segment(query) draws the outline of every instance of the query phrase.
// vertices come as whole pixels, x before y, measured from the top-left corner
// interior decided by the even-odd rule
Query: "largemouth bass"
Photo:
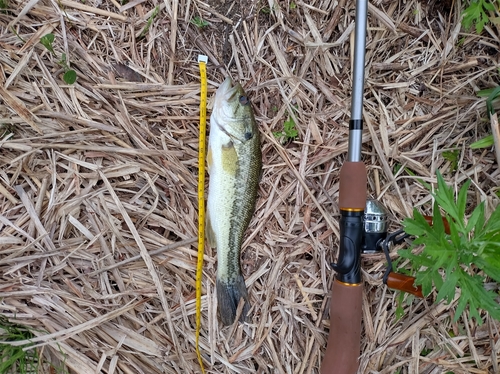
[[[245,321],[250,306],[247,291],[240,267],[240,251],[244,235],[254,211],[262,162],[259,134],[250,102],[244,91],[239,83],[234,84],[229,76],[220,86],[216,92],[214,105],[210,120],[210,132],[207,158],[208,170],[210,176],[207,206],[207,219],[206,228],[208,244],[213,248],[217,248],[217,267],[216,286],[219,311],[223,325],[230,325],[235,321],[237,306],[242,298],[245,302],[240,321]]]

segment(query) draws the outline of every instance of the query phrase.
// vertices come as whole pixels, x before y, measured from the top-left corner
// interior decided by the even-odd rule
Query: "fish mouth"
[[[234,119],[235,111],[234,103],[239,101],[239,96],[243,94],[243,90],[239,82],[234,83],[230,77],[227,77],[220,85],[217,90],[214,105],[214,111],[220,113],[220,118],[230,118]],[[217,123],[218,127],[234,142],[243,143],[248,140],[247,136],[242,137],[238,136],[227,129],[224,125],[224,123]]]
[[[231,77],[227,77],[224,81],[219,87],[217,91],[216,97],[220,98],[220,100],[231,101],[235,98],[236,94],[241,90],[241,84],[237,83],[233,85],[233,81]]]

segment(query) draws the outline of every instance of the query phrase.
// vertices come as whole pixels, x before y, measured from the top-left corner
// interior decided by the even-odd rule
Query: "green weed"
[[[413,218],[406,218],[403,223],[405,232],[416,237],[410,248],[398,251],[401,256],[410,260],[413,274],[416,278],[415,284],[422,286],[423,295],[429,295],[434,286],[438,292],[436,302],[444,299],[448,303],[454,299],[459,288],[461,292],[454,319],[456,322],[467,306],[470,318],[475,318],[480,325],[482,321],[479,309],[487,310],[493,318],[500,320],[500,305],[496,300],[499,294],[485,289],[484,284],[488,278],[500,283],[500,212],[500,204],[486,221],[484,202],[478,205],[467,220],[465,215],[467,206],[467,193],[471,180],[466,181],[455,198],[453,187],[447,186],[439,171],[437,175],[438,183],[437,189],[433,195],[435,199],[433,219],[434,225],[429,225],[422,215],[415,208]],[[450,228],[450,234],[446,234],[442,217],[448,221]],[[414,254],[413,249],[418,246],[424,246],[420,254]]]
[[[0,123],[0,138],[4,138],[3,137],[8,135],[14,133],[15,128],[14,124],[8,123]]]
[[[471,149],[488,148],[494,145],[494,142],[493,135],[489,135],[471,144],[470,147]]]
[[[456,171],[458,167],[458,163],[460,156],[460,152],[457,148],[457,150],[444,151],[442,154],[443,158],[450,162],[450,171],[452,172]]]
[[[431,185],[420,178],[415,178],[415,180],[421,184],[423,186],[428,189],[431,189]],[[407,167],[405,167],[404,170],[406,173],[413,177],[417,176],[416,175],[416,173]],[[401,168],[403,166],[402,165],[398,163],[394,166],[393,170],[394,174],[397,174]]]
[[[65,71],[63,78],[64,82],[68,84],[72,84],[76,83],[77,75],[76,71],[70,68],[68,63],[67,58],[65,53],[62,53],[60,61],[59,59],[58,64],[62,66]],[[40,43],[55,56],[56,54],[54,50],[53,45],[55,38],[54,34],[51,33],[44,36],[40,39]]]
[[[200,17],[198,16],[194,16],[190,21],[190,23],[194,25],[200,29],[202,29],[209,26],[210,24],[208,21],[204,20]]]
[[[67,60],[66,55],[67,54],[63,53],[59,62],[58,63],[64,68],[65,72],[63,76],[63,80],[68,84],[72,84],[76,82],[77,76],[76,72],[72,69],[70,69]]]
[[[278,138],[281,138],[286,142],[290,140],[294,140],[298,135],[298,131],[296,127],[296,124],[292,116],[289,115],[287,120],[283,122],[283,130],[281,131],[273,132],[273,135]],[[293,106],[294,111],[298,110],[297,109],[297,106]]]
[[[406,313],[403,304],[410,305],[411,305],[415,298],[415,296],[404,292],[399,292],[396,299],[396,307],[395,314],[396,320],[400,320]],[[406,272],[403,269],[402,273]]]
[[[490,21],[490,17],[488,12],[495,12],[495,3],[485,0],[471,0],[468,7],[464,10],[463,15],[462,24],[465,29],[470,29],[474,24],[477,35],[483,31],[485,25]],[[498,10],[498,5],[496,5],[496,6]]]
[[[0,0],[0,10],[4,11],[8,9],[8,0]]]
[[[147,23],[145,27],[141,33],[139,37],[140,38],[144,37],[146,35],[150,28],[156,16],[158,15],[159,11],[159,6],[156,6],[151,15],[148,19]]]
[[[487,98],[486,103],[487,107],[488,115],[490,115],[494,113],[493,105],[493,101],[500,97],[500,86],[496,86],[498,87],[486,89],[478,91],[477,94],[480,97],[485,97]]]
[[[50,33],[46,35],[42,37],[41,36],[40,42],[43,46],[53,54],[55,55],[55,52],[53,48],[53,41],[54,43],[55,38],[54,34]]]
[[[496,86],[498,87],[486,89],[478,91],[477,94],[480,97],[486,97],[486,103],[488,116],[494,113],[493,105],[493,101],[497,100],[500,96],[500,86]],[[489,135],[471,144],[470,147],[471,149],[488,148],[494,145],[493,135]]]
[[[39,360],[36,350],[31,349],[23,350],[32,344],[21,346],[15,346],[8,344],[8,342],[12,342],[32,339],[34,336],[32,332],[26,327],[11,322],[5,317],[0,315],[0,341],[7,343],[0,343],[0,374],[21,374],[34,373],[38,372]]]

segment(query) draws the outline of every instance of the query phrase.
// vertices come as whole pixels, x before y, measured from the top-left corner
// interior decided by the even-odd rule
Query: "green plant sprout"
[[[476,93],[480,97],[485,97],[487,98],[486,103],[487,107],[488,115],[490,115],[494,113],[493,105],[493,101],[500,97],[500,86],[497,86],[497,87],[481,90]]]
[[[420,178],[415,178],[415,180],[421,184],[423,186],[428,189],[431,189],[431,185]],[[404,170],[406,173],[413,177],[416,177],[416,173],[407,167],[405,167]],[[397,174],[401,168],[403,166],[402,165],[398,163],[394,165],[393,171],[394,169],[394,174]]]
[[[396,298],[396,305],[395,316],[397,321],[401,319],[406,313],[404,309],[403,302],[407,305],[411,305],[415,299],[415,295],[407,294],[403,292],[399,292],[399,294]],[[400,273],[405,273],[401,270],[403,269],[399,269]],[[396,264],[396,260],[395,262],[392,264]]]
[[[486,103],[488,116],[494,113],[493,105],[493,101],[500,97],[500,86],[496,86],[498,87],[486,89],[478,91],[477,94],[480,97],[487,97]],[[488,148],[494,145],[494,140],[493,135],[489,135],[471,144],[470,147],[471,149]]]
[[[498,293],[486,289],[484,285],[488,278],[500,283],[500,205],[496,207],[489,219],[485,221],[485,209],[484,202],[478,205],[467,220],[465,215],[467,206],[467,193],[471,180],[466,180],[455,199],[453,187],[447,186],[441,174],[437,173],[438,188],[433,195],[435,200],[432,226],[427,223],[422,214],[415,209],[413,218],[406,218],[403,223],[405,232],[416,237],[410,249],[399,250],[400,256],[410,260],[412,273],[416,277],[415,284],[422,286],[422,291],[425,296],[430,294],[434,286],[438,292],[436,302],[444,300],[449,303],[455,298],[458,288],[461,292],[454,318],[456,322],[467,306],[470,318],[475,318],[478,323],[483,323],[478,309],[486,310],[495,319],[500,320],[500,305],[496,300]],[[449,222],[450,234],[445,233],[443,217]],[[418,254],[414,253],[414,248],[423,246],[422,252]]]
[[[210,25],[210,24],[208,21],[204,20],[200,17],[198,16],[194,16],[190,21],[190,23],[201,29],[202,29]]]
[[[11,322],[4,316],[0,316],[0,341],[7,342],[7,343],[0,343],[0,374],[17,373],[21,374],[38,372],[39,360],[36,350],[30,349],[24,350],[31,345],[19,346],[15,346],[8,343],[16,341],[32,339],[34,336],[32,332],[27,328]]]
[[[3,138],[8,135],[14,133],[15,128],[14,124],[10,123],[0,123],[0,138]]]
[[[40,42],[43,46],[53,54],[55,55],[55,52],[53,48],[53,43],[55,39],[55,38],[54,34],[50,33],[46,35],[42,37],[41,36]]]
[[[298,135],[298,131],[297,131],[295,122],[292,117],[290,117],[285,121],[283,125],[283,131],[273,132],[274,136],[278,138],[284,138],[285,140],[286,141],[295,139]]]
[[[59,62],[57,63],[62,66],[65,72],[63,76],[63,79],[65,83],[70,85],[76,83],[77,75],[76,71],[70,68],[68,63],[67,58],[65,53],[63,53]],[[54,34],[51,33],[44,36],[40,39],[40,43],[45,46],[45,48],[55,56],[56,54],[54,50],[53,45],[55,38]]]
[[[64,52],[61,56],[61,60],[58,63],[64,68],[65,72],[63,76],[63,80],[68,84],[72,84],[76,82],[77,76],[76,72],[72,69],[70,69],[68,64],[67,62],[66,55]]]
[[[155,17],[158,15],[159,11],[159,6],[156,6],[149,18],[148,17],[147,23],[145,27],[141,33],[139,37],[140,38],[144,37],[146,35],[150,28],[153,22]]]
[[[456,171],[458,167],[458,163],[460,156],[460,152],[457,148],[457,150],[444,151],[442,154],[443,158],[450,162],[450,169],[451,173]]]
[[[270,8],[265,6],[266,7],[262,7],[260,11],[262,13],[267,15],[271,13],[271,9]]]
[[[462,24],[465,29],[470,29],[472,25],[475,25],[476,32],[479,34],[483,31],[484,27],[490,20],[490,18],[487,11],[494,12],[495,10],[495,6],[493,3],[486,0],[471,0],[468,7],[464,10],[463,15]]]
[[[281,138],[286,142],[290,140],[294,140],[298,135],[298,131],[296,127],[296,123],[291,115],[288,115],[288,119],[283,123],[283,130],[281,131],[273,132],[273,135],[278,138]],[[298,107],[299,106],[296,105],[292,106],[293,111],[296,112]]]
[[[7,9],[9,4],[8,5],[8,0],[0,0],[0,9],[4,14]]]

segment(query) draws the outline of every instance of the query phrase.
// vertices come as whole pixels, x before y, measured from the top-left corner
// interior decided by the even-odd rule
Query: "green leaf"
[[[458,221],[460,219],[459,216],[457,206],[454,198],[453,189],[451,186],[449,188],[446,184],[440,172],[438,170],[437,174],[438,188],[434,195],[436,201],[453,219]],[[433,223],[436,224],[436,222]]]
[[[39,372],[38,368],[40,360],[35,350],[29,348],[32,344],[21,345],[17,346],[0,343],[0,373],[30,373]],[[1,315],[0,316],[0,342],[13,342],[23,340],[29,340],[33,338],[34,334],[27,327],[11,323],[8,319]]]
[[[436,272],[433,272],[432,275],[433,282],[436,288],[437,289],[439,290],[442,286],[444,282],[442,277],[440,273]]]
[[[487,97],[493,92],[494,88],[488,88],[486,89],[480,90],[476,92],[476,95],[479,97],[483,97],[483,98]]]
[[[413,215],[413,219],[409,218],[404,219],[403,224],[404,230],[407,234],[417,236],[422,236],[430,230],[430,226],[425,219],[421,213],[414,207]]]
[[[452,242],[455,247],[455,248],[459,248],[460,246],[461,241],[460,236],[455,223],[452,221],[453,222],[449,222],[450,232],[450,237]]]
[[[470,318],[475,318],[479,325],[483,322],[477,310],[478,308],[482,308],[490,313],[491,317],[500,320],[500,304],[496,302],[496,295],[494,292],[488,291],[483,287],[484,278],[478,275],[473,276],[467,275],[461,277],[461,283],[462,291],[460,299],[466,299],[470,307]],[[455,321],[458,319],[459,315],[455,314]]]
[[[426,189],[431,190],[432,188],[432,186],[428,183],[424,181],[420,178],[416,178],[416,180],[426,188]],[[415,172],[414,172],[410,169],[406,167],[403,169],[411,176],[416,176]],[[399,169],[398,167],[397,170],[395,166],[395,173],[393,174],[397,174],[397,172],[401,167],[401,165],[400,164],[396,164],[399,165]]]
[[[451,163],[450,168],[452,172],[456,171],[458,166],[458,161],[460,157],[460,152],[457,148],[457,150],[448,151],[444,151],[442,154],[445,159]]]
[[[420,351],[420,356],[424,357],[428,355],[432,352],[432,349],[427,348],[423,348],[421,352]]]
[[[440,211],[438,203],[436,198],[436,201],[434,202],[433,215],[433,227],[432,225],[433,230],[439,238],[440,237],[444,237],[445,235],[445,229],[443,220]]]
[[[474,228],[475,233],[479,233],[483,226],[484,222],[484,202],[482,202],[475,208],[467,224],[465,229],[465,233],[468,233]]]
[[[62,53],[61,56],[60,60],[58,62],[59,65],[63,67],[65,71],[69,70],[68,62],[67,61],[67,57],[65,53]]]
[[[66,71],[64,75],[63,76],[63,80],[66,82],[64,83],[70,84],[70,85],[75,83],[77,78],[77,75],[75,71],[70,69],[71,70]]]
[[[432,278],[433,274],[432,273],[428,274],[423,274],[419,277],[418,275],[416,278],[415,285],[417,285],[421,284],[422,288],[423,295],[425,296],[429,295],[432,291]]]
[[[200,17],[198,16],[194,16],[190,21],[190,23],[201,29],[202,29],[210,25],[210,24],[208,21],[204,20]]]
[[[393,174],[396,175],[399,171],[400,169],[401,171],[402,165],[399,163],[395,163],[393,169]]]
[[[156,6],[148,19],[144,28],[142,31],[139,36],[139,39],[142,39],[148,32],[153,23],[154,20],[157,15],[158,15],[160,7],[158,6]],[[193,23],[192,20],[191,23]]]
[[[500,247],[497,247],[497,251],[494,253],[486,253],[483,251],[482,255],[475,260],[475,264],[482,270],[491,278],[497,282],[500,282],[500,268],[499,251]]]
[[[53,43],[55,38],[54,34],[50,33],[46,35],[42,37],[41,36],[40,43],[45,46],[47,50],[48,50],[52,53],[55,54],[53,47]]]
[[[468,303],[467,299],[465,298],[459,298],[459,301],[455,311],[454,321],[456,322],[465,309]]]
[[[400,256],[409,260],[416,285],[421,285],[424,296],[433,292],[433,287],[438,291],[437,300],[445,300],[449,304],[455,297],[458,288],[461,292],[455,316],[455,322],[462,314],[467,308],[469,318],[476,319],[478,324],[482,323],[481,309],[487,311],[491,317],[500,320],[500,305],[497,300],[498,294],[486,290],[484,285],[487,280],[500,281],[500,205],[498,205],[487,221],[485,218],[485,202],[475,207],[466,225],[467,196],[470,180],[463,184],[455,197],[454,188],[446,184],[442,175],[437,172],[437,188],[434,194],[435,200],[433,208],[433,226],[429,225],[418,211],[414,209],[413,218],[406,218],[403,223],[406,233],[416,236],[410,248],[398,251]],[[442,212],[449,223],[450,233],[445,232],[441,216]],[[414,251],[418,246],[419,252]]]
[[[486,1],[483,1],[483,7],[487,10],[491,11],[495,11],[495,8],[493,4]]]
[[[453,267],[446,271],[446,279],[440,288],[437,297],[436,301],[441,301],[439,300],[445,299],[449,304],[453,300],[455,296],[458,279],[458,272],[454,271]]]
[[[458,196],[457,203],[458,215],[457,220],[462,233],[464,233],[465,229],[464,222],[465,214],[467,203],[467,194],[471,181],[468,179],[463,185],[460,189]]]
[[[470,29],[473,23],[480,19],[481,15],[481,9],[480,5],[478,1],[472,0],[468,8],[465,9],[463,13],[463,18],[462,23],[465,29]]]
[[[494,145],[494,142],[493,135],[489,135],[471,144],[470,147],[472,149],[488,148]]]
[[[296,138],[298,136],[298,132],[295,126],[296,126],[295,122],[292,117],[288,117],[290,118],[288,120],[284,122],[284,130],[286,137],[291,138]]]
[[[488,112],[489,116],[490,115],[494,113],[493,104],[492,102],[498,97],[500,96],[500,86],[496,86],[498,87],[494,88],[488,97],[486,101]]]
[[[395,313],[396,320],[397,320],[401,319],[404,315],[404,312],[403,301],[406,293],[400,292],[396,300],[397,301],[396,304],[397,305]]]
[[[500,205],[497,205],[496,209],[493,212],[489,218],[484,228],[484,232],[488,233],[486,232],[496,231],[500,230]]]
[[[486,0],[471,0],[469,7],[466,8],[463,13],[462,25],[463,25],[465,29],[469,29],[474,24],[475,24],[476,31],[478,35],[483,31],[485,23],[488,23],[489,19],[488,15],[486,13],[486,9],[491,9]]]

